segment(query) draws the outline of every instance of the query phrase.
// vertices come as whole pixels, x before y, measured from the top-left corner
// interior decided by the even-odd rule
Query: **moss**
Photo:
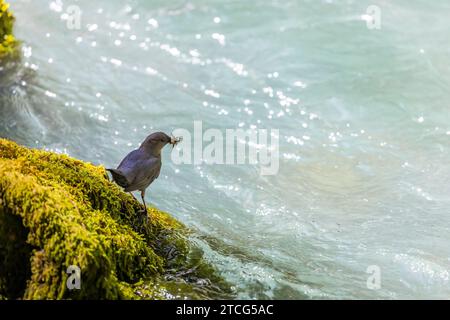
[[[193,248],[186,239],[187,229],[180,223],[165,213],[154,208],[149,209],[149,224],[143,224],[141,204],[107,179],[106,169],[59,154],[22,147],[8,140],[0,138],[0,295],[9,298],[42,299],[92,298],[115,299],[164,298],[176,297],[199,298],[198,291],[211,289],[219,295],[227,290],[227,285]],[[68,290],[66,284],[68,276],[65,271],[71,264],[81,268],[81,290]]]
[[[9,9],[9,5],[5,0],[0,0],[0,59],[6,56],[16,54],[17,50],[18,42],[12,34],[13,30],[14,17]]]

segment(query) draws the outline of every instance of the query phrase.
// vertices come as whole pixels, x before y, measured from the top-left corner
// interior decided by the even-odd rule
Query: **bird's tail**
[[[129,184],[129,182],[125,175],[119,170],[117,169],[105,169],[110,172],[111,172],[113,179],[118,185],[124,188],[126,188]]]

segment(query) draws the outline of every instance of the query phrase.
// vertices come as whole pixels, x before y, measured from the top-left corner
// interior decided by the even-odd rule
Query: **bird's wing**
[[[129,171],[129,169],[133,167],[134,163],[140,161],[141,159],[145,159],[145,154],[139,149],[137,149],[132,151],[122,160],[117,169],[121,170],[123,172]]]
[[[160,170],[161,166],[161,162],[160,158],[153,157],[145,159],[142,159],[136,163],[134,168],[130,173],[130,177],[132,177],[130,185],[127,189],[144,189],[154,181],[159,175]]]
[[[144,181],[149,181],[148,184],[149,184],[155,179],[159,176],[159,174],[161,166],[161,160],[158,158],[153,157],[148,159],[142,163],[144,170],[139,171],[139,172],[136,176],[135,180],[139,182]]]

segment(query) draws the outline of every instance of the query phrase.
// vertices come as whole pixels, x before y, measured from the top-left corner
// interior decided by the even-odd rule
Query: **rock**
[[[222,297],[230,294],[228,284],[218,275],[214,268],[203,260],[201,251],[190,244],[186,237],[187,228],[167,214],[154,208],[149,208],[149,225],[144,225],[141,218],[142,205],[108,179],[104,167],[94,165],[60,154],[39,150],[28,149],[6,139],[0,139],[0,297],[11,299],[156,299]],[[67,283],[69,266],[78,266],[81,272],[81,288],[69,290]],[[199,286],[198,279],[206,279]]]

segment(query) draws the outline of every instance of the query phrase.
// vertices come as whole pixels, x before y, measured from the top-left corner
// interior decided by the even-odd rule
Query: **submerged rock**
[[[186,237],[188,229],[167,214],[154,208],[149,208],[149,222],[146,226],[142,220],[142,205],[110,181],[103,167],[94,165],[59,154],[26,148],[6,139],[0,139],[0,297],[11,299],[128,299],[213,298],[229,296],[228,285],[202,257],[202,252],[191,245]],[[81,271],[81,288],[69,290],[66,282],[70,275],[66,272],[69,266],[78,266]]]

